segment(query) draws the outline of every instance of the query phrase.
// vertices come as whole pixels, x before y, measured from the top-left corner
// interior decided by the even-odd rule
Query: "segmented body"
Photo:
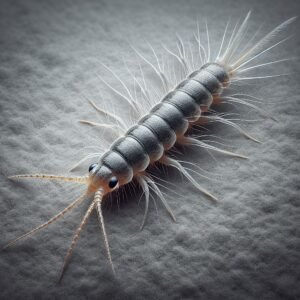
[[[243,74],[254,69],[286,61],[285,59],[248,66],[252,61],[256,60],[259,56],[284,42],[284,39],[270,46],[266,46],[280,31],[293,22],[295,18],[291,18],[279,25],[262,38],[252,45],[246,40],[247,24],[250,14],[249,12],[239,28],[235,27],[225,48],[223,43],[226,39],[228,23],[226,27],[216,59],[211,60],[208,29],[206,25],[208,51],[205,50],[200,41],[199,29],[197,39],[200,64],[188,63],[183,43],[179,41],[179,55],[167,50],[179,63],[184,70],[186,78],[178,84],[172,91],[167,93],[158,104],[154,105],[148,113],[139,119],[136,124],[128,128],[123,120],[116,116],[99,108],[91,101],[92,106],[98,111],[118,123],[116,127],[122,130],[122,135],[110,146],[109,150],[102,155],[97,154],[99,161],[90,166],[88,175],[79,177],[58,175],[34,174],[15,175],[10,178],[31,178],[66,181],[87,185],[87,191],[46,222],[8,243],[3,249],[11,246],[20,240],[28,237],[51,224],[84,201],[94,196],[81,222],[74,235],[73,240],[65,258],[60,278],[61,279],[82,230],[93,210],[96,209],[103,234],[108,258],[113,271],[114,270],[104,223],[101,207],[101,203],[105,196],[116,190],[121,186],[129,183],[135,178],[141,186],[145,196],[145,211],[141,229],[144,226],[148,210],[150,192],[156,193],[171,216],[175,220],[174,214],[147,169],[149,165],[157,162],[174,167],[199,190],[212,199],[217,200],[214,196],[204,189],[178,160],[172,158],[167,151],[173,148],[175,143],[196,145],[208,149],[217,151],[234,157],[245,158],[245,156],[215,147],[195,138],[186,136],[188,128],[196,124],[203,112],[208,111],[213,102],[220,97],[223,91],[231,82],[273,77],[271,76],[255,76],[245,77]],[[227,97],[222,96],[221,100],[230,104],[235,103],[255,109],[266,116],[270,116],[250,101],[261,100],[248,94],[234,94]],[[139,104],[132,96],[129,90],[119,77],[112,72],[114,76],[123,86],[129,97],[119,92],[113,87],[103,81],[114,92],[126,101],[135,112],[139,112]],[[240,127],[220,114],[204,117],[210,120],[231,126],[248,138],[259,143]],[[165,88],[169,91],[168,81],[163,72],[156,54],[152,48],[157,61],[158,69],[137,52],[151,67],[160,78]],[[82,123],[109,129],[115,129],[113,124],[101,124],[83,120]],[[143,94],[145,95],[146,85],[138,84]],[[87,158],[96,157],[92,155],[85,158],[78,163],[75,168]],[[246,46],[239,50],[244,42]]]
[[[222,90],[229,83],[229,75],[226,69],[218,63],[208,63],[198,70],[192,73],[173,90],[164,97],[161,102],[154,106],[149,113],[140,119],[137,124],[131,127],[124,136],[118,139],[111,145],[110,150],[103,155],[101,159],[101,165],[106,168],[110,169],[115,176],[117,176],[121,185],[131,182],[132,178],[137,174],[145,170],[150,164],[160,160],[166,150],[172,149],[178,138],[185,134],[190,124],[196,123],[201,116],[202,110],[207,110],[212,103],[213,97],[221,94]]]

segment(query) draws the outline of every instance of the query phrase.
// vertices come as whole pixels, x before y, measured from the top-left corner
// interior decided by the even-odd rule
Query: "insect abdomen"
[[[230,78],[228,71],[222,66],[216,63],[209,63],[204,65],[203,65],[200,70],[205,70],[212,74],[219,82],[223,87],[227,86],[229,84]],[[189,75],[192,76],[192,75],[193,74]]]
[[[143,146],[145,153],[147,153],[151,161],[156,161],[163,155],[164,151],[163,145],[160,143],[155,133],[145,126],[143,125],[136,125],[134,126],[128,130],[127,135],[132,137],[139,141],[142,146]]]
[[[178,136],[183,135],[186,131],[190,122],[195,122],[201,117],[201,106],[210,107],[214,95],[218,94],[222,91],[222,87],[228,83],[229,77],[226,70],[220,65],[214,63],[205,65],[201,69],[190,74],[187,79],[183,81],[172,91],[165,96],[160,103],[153,107],[149,114],[140,119],[137,125],[135,125],[128,130],[124,137],[120,138],[111,146],[110,150],[106,155],[103,161],[114,173],[120,177],[123,184],[131,181],[134,175],[146,169],[150,163],[159,160],[165,151],[173,147],[176,141]]]
[[[176,141],[176,135],[175,131],[171,128],[167,121],[162,117],[155,114],[151,112],[151,113],[145,116],[139,123],[148,128],[155,134],[159,142],[160,143],[161,143],[165,150],[172,148]]]
[[[150,159],[148,155],[145,151],[142,145],[137,140],[132,137],[128,136],[125,137],[121,139],[119,143],[115,145],[114,150],[115,151],[122,155],[122,156],[133,170],[133,173],[141,172],[147,168],[150,162]]]
[[[177,135],[184,134],[186,131],[188,127],[188,122],[184,117],[183,113],[175,106],[170,103],[166,102],[160,102],[159,104],[154,107],[151,111],[151,113],[160,117],[166,121],[176,134]]]

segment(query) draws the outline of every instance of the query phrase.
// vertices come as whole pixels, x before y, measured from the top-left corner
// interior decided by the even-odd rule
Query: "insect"
[[[145,113],[144,109],[116,73],[111,72],[118,82],[124,87],[126,94],[121,94],[112,86],[104,82],[108,86],[123,99],[127,102],[137,119],[135,124],[130,126],[121,118],[98,107],[95,103],[91,101],[92,107],[112,121],[108,124],[101,124],[88,121],[80,121],[83,123],[111,130],[121,135],[109,146],[108,150],[99,156],[96,162],[90,165],[88,175],[82,176],[73,176],[38,174],[28,175],[29,174],[10,176],[11,180],[24,178],[56,180],[81,184],[87,186],[86,191],[68,206],[46,222],[8,243],[4,248],[7,248],[41,230],[62,217],[83,202],[92,199],[75,233],[70,247],[66,255],[60,276],[61,280],[80,235],[93,210],[96,210],[102,230],[107,254],[112,271],[115,272],[109,247],[102,211],[102,204],[108,195],[127,185],[134,180],[138,182],[144,192],[145,200],[145,210],[141,227],[144,227],[148,213],[151,191],[159,198],[171,217],[175,222],[175,216],[155,181],[148,171],[149,165],[160,164],[175,168],[202,193],[216,202],[216,197],[199,184],[195,179],[181,163],[169,154],[176,144],[198,146],[205,149],[219,152],[237,158],[246,159],[246,156],[225,150],[204,142],[189,135],[191,129],[203,122],[218,122],[236,129],[246,137],[254,141],[259,142],[240,127],[220,114],[213,113],[211,106],[221,101],[245,105],[268,115],[260,108],[253,104],[254,97],[247,95],[236,95],[224,96],[224,90],[228,89],[231,84],[259,78],[245,75],[250,71],[283,61],[285,59],[256,64],[257,59],[261,56],[287,40],[283,39],[270,44],[280,31],[287,27],[296,18],[291,18],[278,26],[262,38],[254,42],[256,35],[247,41],[246,37],[250,12],[244,20],[229,33],[227,23],[216,58],[212,58],[210,44],[210,36],[206,25],[206,50],[202,43],[199,28],[195,37],[197,45],[197,57],[193,56],[192,50],[188,52],[180,37],[178,37],[178,54],[166,48],[171,57],[176,61],[180,79],[169,76],[164,72],[165,68],[161,63],[153,50],[157,67],[135,50],[137,54],[153,69],[165,94],[162,98],[157,99],[155,104],[144,81],[134,80],[142,97],[147,100],[150,107],[149,112]]]

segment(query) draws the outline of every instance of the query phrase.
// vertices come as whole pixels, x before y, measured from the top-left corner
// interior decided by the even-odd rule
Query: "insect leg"
[[[189,145],[198,146],[205,149],[212,150],[219,152],[226,155],[238,158],[245,159],[249,159],[246,156],[239,154],[226,150],[221,149],[211,145],[198,140],[194,138],[183,136],[185,137],[181,137],[178,141],[179,144],[185,145]]]
[[[273,120],[274,121],[278,122],[278,121],[275,117],[271,115],[266,111],[251,103],[247,102],[242,99],[230,96],[231,97],[225,97],[221,98],[224,99],[224,102],[231,103],[236,103],[244,105],[252,108],[259,112],[261,115],[269,118]]]
[[[216,201],[218,200],[218,199],[205,189],[198,184],[195,180],[185,169],[178,161],[169,157],[165,155],[160,159],[160,161],[161,163],[166,165],[171,166],[175,168],[180,171],[182,175],[183,175],[199,190],[210,198]]]
[[[109,118],[112,120],[113,120],[125,130],[127,130],[127,128],[128,126],[123,122],[121,118],[106,111],[97,106],[93,101],[88,99],[88,101],[95,110],[99,113],[100,113]]]
[[[151,189],[159,198],[166,209],[170,215],[174,222],[176,222],[176,219],[174,214],[171,208],[164,197],[162,193],[153,180],[147,176],[144,176],[144,178],[149,185]]]
[[[149,187],[146,181],[144,180],[143,176],[135,176],[136,179],[140,185],[145,195],[145,210],[141,226],[140,225],[140,230],[142,230],[143,229],[148,215],[149,203],[149,197],[150,193],[149,191]]]
[[[219,116],[206,116],[203,118],[217,122],[219,122],[223,124],[225,124],[232,127],[236,129],[243,135],[247,138],[257,143],[263,143],[257,139],[253,137],[248,133],[244,130],[238,125],[229,120],[226,119]]]
[[[93,122],[86,120],[79,120],[80,123],[92,126],[99,127],[103,129],[108,129],[110,130],[119,136],[120,136],[126,132],[122,129],[122,128],[117,125],[111,124],[99,123]]]

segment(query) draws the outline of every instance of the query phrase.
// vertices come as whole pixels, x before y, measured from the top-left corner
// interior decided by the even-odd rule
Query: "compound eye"
[[[90,173],[97,165],[97,163],[94,163],[90,165],[88,170],[89,170]]]
[[[111,178],[108,184],[111,189],[112,189],[117,186],[118,182],[118,180],[115,176]]]

